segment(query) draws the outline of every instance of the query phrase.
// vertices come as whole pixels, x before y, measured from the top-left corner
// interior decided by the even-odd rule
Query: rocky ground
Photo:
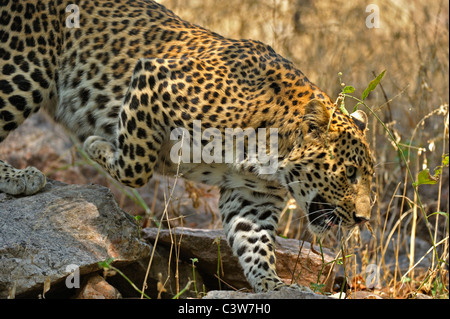
[[[148,228],[141,230],[135,219],[118,207],[109,189],[95,185],[69,185],[50,180],[44,190],[36,195],[25,197],[15,197],[0,193],[0,298],[131,298],[140,296],[128,280],[141,288],[148,270],[146,294],[153,298],[171,298],[190,283],[189,288],[180,296],[199,298],[207,292],[221,288],[229,290],[250,290],[237,260],[228,246],[222,230],[203,230],[184,228],[166,229]],[[294,278],[301,286],[319,282],[324,284],[322,291],[331,291],[334,273],[330,265],[323,266],[322,257],[312,250],[309,243],[279,238],[276,247],[278,273],[289,284]],[[244,298],[241,291],[238,295],[227,292],[208,293],[209,298]],[[288,290],[296,298],[319,298],[322,296],[309,292],[300,293]],[[112,260],[112,268],[107,273],[100,268],[99,263]],[[287,293],[274,295],[262,295],[257,298],[285,298]],[[333,257],[325,251],[325,262],[330,262]]]

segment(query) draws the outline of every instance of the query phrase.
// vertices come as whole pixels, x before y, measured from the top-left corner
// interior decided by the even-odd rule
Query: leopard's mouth
[[[307,216],[309,221],[310,225],[313,229],[320,230],[320,232],[325,232],[334,226],[339,224],[340,219],[335,213],[336,207],[330,204],[318,193],[309,204]]]

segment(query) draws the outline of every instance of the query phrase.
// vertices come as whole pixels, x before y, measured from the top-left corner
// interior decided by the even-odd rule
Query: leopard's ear
[[[326,107],[321,101],[317,100],[311,100],[305,107],[305,113],[303,119],[303,135],[306,136],[310,135],[314,137],[319,137],[327,131],[330,119],[330,113]]]
[[[356,110],[358,111],[353,112],[350,116],[355,124],[362,133],[365,133],[367,129],[368,119],[366,113],[360,110]]]

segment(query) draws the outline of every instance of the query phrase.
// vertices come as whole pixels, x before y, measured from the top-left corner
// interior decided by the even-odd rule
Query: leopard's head
[[[306,215],[308,220],[309,228],[315,234],[324,234],[334,225],[349,228],[369,220],[371,206],[370,195],[373,170],[373,159],[365,135],[367,127],[367,115],[361,111],[357,111],[348,116],[337,109],[333,110],[327,109],[323,103],[317,100],[312,100],[306,105],[298,144],[290,153],[288,158],[284,161],[282,172],[286,186]]]

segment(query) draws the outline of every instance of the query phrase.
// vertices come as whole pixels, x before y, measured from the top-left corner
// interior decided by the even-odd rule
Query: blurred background
[[[418,194],[414,192],[408,168],[414,179],[427,167],[434,176],[435,168],[443,165],[443,155],[448,154],[449,52],[449,2],[442,0],[343,1],[281,0],[162,0],[158,1],[186,20],[212,30],[226,37],[257,39],[272,46],[277,52],[295,63],[300,70],[332,98],[336,99],[342,88],[338,73],[342,72],[342,82],[355,88],[353,95],[359,98],[369,82],[386,69],[386,73],[378,88],[367,97],[366,103],[379,116],[381,123],[371,114],[368,137],[376,159],[376,172],[373,189],[372,233],[364,227],[349,234],[332,234],[321,240],[322,245],[336,251],[340,276],[354,289],[364,284],[369,266],[375,265],[379,282],[375,288],[391,297],[409,297],[416,293],[448,298],[449,170],[445,164],[435,185],[419,185]],[[140,216],[143,227],[155,225],[159,221],[174,186],[174,179],[157,176],[145,187],[136,191],[121,187],[89,165],[60,127],[56,126],[43,115],[39,113],[13,133],[0,147],[0,157],[17,167],[36,166],[51,178],[70,183],[98,183],[112,188],[120,205],[129,213]],[[218,192],[215,188],[178,180],[168,207],[171,225],[204,228],[221,228],[220,217],[217,206]],[[315,240],[307,231],[302,214],[293,203],[284,210],[278,232],[281,236],[306,240]],[[386,133],[385,127],[392,132],[400,149],[396,148]],[[369,28],[375,21],[371,15],[379,13],[379,28]],[[346,98],[346,108],[351,111],[356,102]],[[371,4],[377,5],[378,12],[365,9]],[[408,160],[405,164],[401,157],[400,150]]]

